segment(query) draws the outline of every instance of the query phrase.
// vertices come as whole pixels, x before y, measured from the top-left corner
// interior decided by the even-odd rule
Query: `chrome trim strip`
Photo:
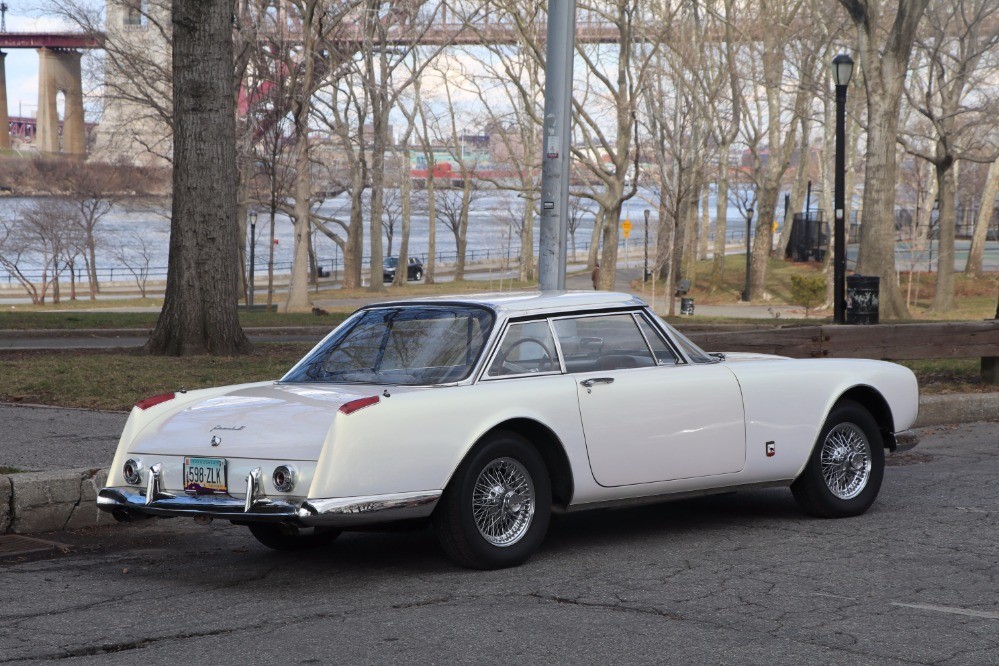
[[[338,525],[367,524],[374,522],[384,522],[409,518],[427,517],[431,514],[443,492],[436,490],[384,495],[323,499],[310,499],[303,502],[298,512],[299,519],[309,524],[334,524]]]
[[[627,498],[604,500],[578,504],[571,504],[564,512],[569,513],[599,508],[625,507],[666,502],[670,501],[700,497],[718,494],[723,494],[747,490],[781,487],[788,487],[794,480],[785,480],[743,484],[689,491],[684,491]]]

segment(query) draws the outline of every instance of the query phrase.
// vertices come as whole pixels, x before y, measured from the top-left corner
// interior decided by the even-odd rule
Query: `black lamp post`
[[[248,291],[248,305],[252,307],[254,303],[255,251],[255,229],[257,218],[257,212],[251,211],[248,216],[249,218],[251,234],[250,243],[250,265]]]
[[[650,276],[648,259],[649,237],[649,232],[648,228],[650,213],[649,209],[644,209],[644,263],[643,282],[649,281]]]
[[[836,94],[836,151],[835,158],[834,219],[834,324],[845,324],[845,288],[846,266],[845,225],[845,125],[847,87],[851,79],[854,62],[848,54],[839,54],[831,61]]]
[[[751,204],[746,210],[746,268],[745,283],[742,301],[749,302],[751,298],[750,287],[751,261],[751,236],[752,218],[754,213],[754,209]]]

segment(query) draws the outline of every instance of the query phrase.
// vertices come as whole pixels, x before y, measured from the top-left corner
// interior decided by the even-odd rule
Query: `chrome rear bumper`
[[[348,527],[427,517],[431,514],[442,493],[438,491],[415,492],[373,496],[321,499],[308,499],[300,502],[261,498],[247,500],[227,495],[174,495],[155,490],[152,499],[148,499],[146,490],[135,487],[107,487],[98,492],[97,507],[124,519],[150,516],[173,517],[206,517],[230,520],[237,522],[281,522],[305,526],[325,526]]]

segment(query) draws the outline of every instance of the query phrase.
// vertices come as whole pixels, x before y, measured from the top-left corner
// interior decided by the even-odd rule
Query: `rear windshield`
[[[301,383],[318,382],[405,385],[426,385],[459,381],[467,377],[477,361],[493,324],[493,314],[486,309],[467,306],[437,307],[431,306],[380,307],[362,311],[350,319],[289,372],[281,381]]]

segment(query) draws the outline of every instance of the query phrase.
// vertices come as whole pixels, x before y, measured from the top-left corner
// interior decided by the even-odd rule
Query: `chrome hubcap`
[[[871,466],[871,454],[870,445],[862,429],[851,423],[842,423],[833,428],[826,437],[821,450],[821,467],[823,478],[828,488],[837,498],[846,500],[854,498],[862,492],[870,478]]]
[[[474,522],[480,534],[492,545],[503,547],[515,544],[527,533],[533,518],[535,507],[535,489],[529,473],[519,462],[511,458],[500,458],[489,463],[481,472],[475,482],[471,498]]]

